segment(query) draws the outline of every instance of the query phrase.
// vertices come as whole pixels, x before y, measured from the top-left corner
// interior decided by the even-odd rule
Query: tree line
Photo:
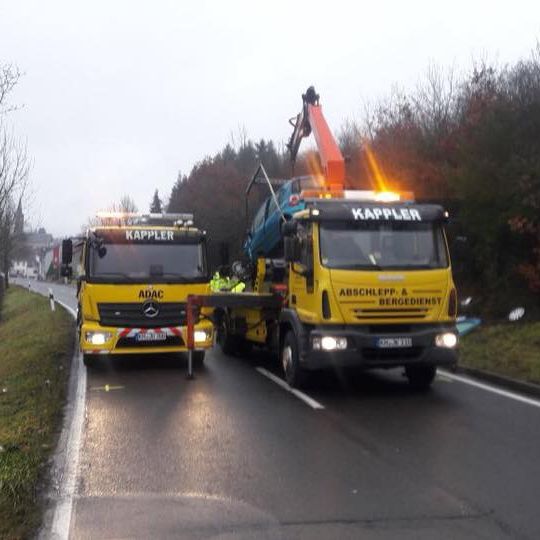
[[[462,75],[433,67],[411,92],[395,90],[385,99],[366,105],[363,119],[344,123],[337,135],[346,159],[346,181],[349,188],[378,189],[382,187],[413,191],[417,199],[444,203],[451,212],[450,239],[454,263],[453,269],[462,294],[473,294],[482,311],[489,316],[501,316],[509,306],[523,303],[534,309],[540,306],[540,46],[530,56],[511,65],[500,66],[478,63]],[[172,188],[167,208],[171,212],[194,212],[197,225],[206,229],[210,240],[210,262],[214,267],[225,261],[241,257],[241,246],[252,214],[244,215],[244,194],[247,183],[259,163],[263,163],[270,176],[285,178],[292,175],[286,150],[265,139],[255,142],[243,136],[238,144],[228,144],[220,151],[196,164],[187,175],[180,173]],[[313,156],[305,156],[295,171],[300,174],[309,171]],[[261,203],[262,193],[251,202],[251,210]]]
[[[180,173],[172,189],[166,211],[174,212],[194,213],[196,225],[206,230],[208,235],[208,248],[210,266],[213,268],[240,257],[242,245],[248,224],[253,213],[259,206],[267,192],[263,186],[259,186],[255,189],[246,213],[244,194],[248,181],[254,173],[258,163],[263,163],[269,175],[275,178],[284,178],[290,174],[285,153],[276,149],[274,142],[262,140],[256,143],[245,138],[237,147],[227,144],[222,151],[197,163],[187,176]]]

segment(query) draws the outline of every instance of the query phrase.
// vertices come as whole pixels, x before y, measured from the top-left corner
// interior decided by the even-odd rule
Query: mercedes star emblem
[[[153,301],[148,301],[143,304],[142,309],[144,315],[148,318],[155,318],[159,313],[159,304]]]

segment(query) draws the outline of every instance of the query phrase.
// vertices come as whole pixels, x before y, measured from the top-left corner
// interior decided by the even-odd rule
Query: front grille
[[[116,348],[143,348],[174,347],[183,346],[184,342],[180,336],[167,336],[167,339],[162,341],[138,341],[134,338],[128,337],[123,337],[119,339]]]
[[[418,358],[424,351],[423,347],[412,347],[410,348],[382,349],[374,348],[364,348],[361,350],[363,357],[369,360],[391,361],[403,358]]]
[[[428,315],[429,311],[427,308],[401,308],[379,309],[354,309],[352,310],[355,316],[358,320],[379,319],[401,319],[405,318],[410,319],[423,319]]]
[[[369,333],[378,334],[409,334],[412,328],[411,325],[397,324],[378,324],[376,325],[369,325],[368,328]]]
[[[159,308],[159,312],[154,318],[147,318],[143,312],[143,303],[99,303],[98,308],[101,326],[124,327],[134,327],[153,328],[177,326],[182,326],[186,324],[186,303],[155,303]]]

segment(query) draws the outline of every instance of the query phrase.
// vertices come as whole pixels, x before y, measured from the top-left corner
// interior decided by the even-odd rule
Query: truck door
[[[316,322],[318,319],[316,284],[314,277],[313,230],[313,225],[310,223],[300,223],[298,227],[297,237],[298,247],[298,261],[291,265],[291,270],[289,278],[289,285],[291,293],[291,307],[295,308],[301,320],[305,322]]]

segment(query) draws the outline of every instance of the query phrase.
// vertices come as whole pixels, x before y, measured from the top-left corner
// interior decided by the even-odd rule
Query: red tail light
[[[273,294],[276,294],[282,297],[283,304],[284,306],[287,304],[288,300],[288,286],[285,284],[273,284],[270,289]]]
[[[293,207],[298,205],[299,204],[301,199],[299,195],[294,194],[289,197],[289,206]]]

